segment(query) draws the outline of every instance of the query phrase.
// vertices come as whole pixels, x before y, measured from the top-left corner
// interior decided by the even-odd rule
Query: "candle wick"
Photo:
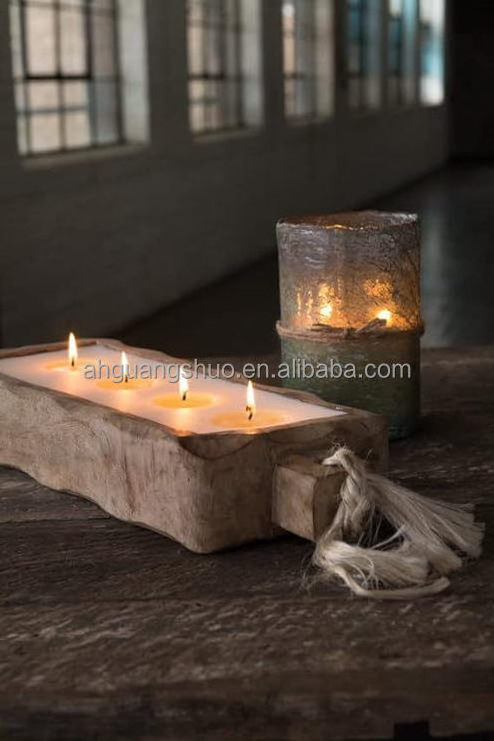
[[[183,402],[185,402],[187,399],[187,391],[185,391],[182,393],[182,397],[181,397]]]
[[[248,419],[249,421],[252,420],[254,412],[251,406],[247,405],[246,407],[246,411],[248,415]]]

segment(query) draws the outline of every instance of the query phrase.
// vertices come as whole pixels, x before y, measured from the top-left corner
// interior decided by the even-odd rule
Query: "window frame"
[[[367,64],[368,44],[368,35],[366,27],[368,20],[367,16],[368,12],[368,0],[347,0],[346,8],[347,12],[346,57],[346,70],[348,85],[349,88],[353,80],[358,82],[358,105],[352,106],[349,99],[348,104],[352,111],[363,111],[368,110],[369,106],[366,97],[365,86],[368,74]],[[350,16],[353,12],[359,12],[359,26],[358,43],[351,35],[351,27]],[[350,52],[352,44],[358,45],[358,70],[352,71],[350,63]]]
[[[108,0],[109,6],[101,9],[94,6],[92,0],[81,0],[80,5],[73,6],[63,0],[51,0],[50,4],[36,0],[9,0],[9,7],[18,13],[20,53],[22,69],[20,75],[13,72],[12,79],[15,91],[20,84],[22,88],[22,107],[19,105],[16,92],[16,121],[25,120],[25,148],[21,148],[18,140],[19,153],[22,157],[32,158],[96,150],[124,145],[126,141],[124,136],[121,68],[120,64],[119,11],[118,0]],[[54,16],[54,30],[55,68],[54,73],[36,73],[31,70],[29,55],[29,43],[27,33],[27,10],[32,7],[52,9]],[[85,58],[84,71],[79,73],[63,71],[62,60],[62,40],[61,13],[74,7],[80,9],[84,20],[84,40]],[[93,59],[93,24],[95,15],[102,14],[111,18],[113,45],[112,63],[113,74],[109,76],[99,76],[95,74]],[[92,92],[92,87],[101,82],[109,82],[114,85],[115,97],[115,112],[114,123],[116,135],[111,141],[98,141],[97,106],[96,97]],[[32,116],[54,114],[58,119],[59,136],[60,146],[34,151],[32,144]],[[67,145],[66,114],[79,111],[87,112],[88,119],[89,143],[78,146]],[[46,108],[32,106],[29,91],[30,83],[55,83],[57,94],[57,104]],[[72,82],[86,83],[87,89],[87,103],[79,105],[67,105],[64,101],[63,85]]]
[[[405,82],[406,62],[405,58],[406,48],[406,41],[405,37],[406,29],[406,23],[405,8],[403,0],[401,0],[401,11],[399,15],[393,15],[391,8],[391,4],[388,9],[387,28],[387,87],[388,103],[399,108],[407,103],[405,89],[404,90]],[[395,87],[393,98],[391,101],[391,86]],[[396,61],[396,66],[392,63]]]
[[[447,20],[447,5],[446,0],[434,0],[440,4],[440,11],[437,15],[440,23],[436,25],[432,19],[426,20],[424,16],[423,0],[417,0],[418,6],[418,45],[419,55],[418,78],[418,94],[419,102],[422,107],[444,106],[446,98],[446,42]],[[424,61],[426,46],[424,39],[426,29],[429,34],[430,53],[429,64],[432,58],[439,67],[439,75],[426,74],[427,65]],[[427,90],[427,84],[432,80],[437,80],[440,90],[439,96],[431,97]]]
[[[300,125],[318,123],[329,120],[334,112],[335,88],[335,30],[334,25],[335,3],[330,0],[281,0],[282,82],[284,120],[291,125]],[[292,18],[291,27],[287,28],[287,14]],[[288,6],[292,8],[290,13],[285,12]]]
[[[203,16],[199,22],[189,20],[192,14],[191,0],[186,0],[186,40],[187,62],[187,95],[189,128],[193,136],[201,137],[211,135],[218,135],[245,131],[252,127],[246,112],[245,95],[246,76],[243,68],[244,40],[245,29],[243,23],[242,0],[216,0],[223,8],[218,14],[218,23]],[[200,42],[201,70],[197,71],[191,69],[192,50],[191,49],[193,28],[199,29]],[[196,83],[203,83],[204,88],[213,82],[217,88],[213,102],[209,104],[206,92],[202,92],[202,97],[195,98],[190,88]],[[220,42],[218,58],[220,68],[215,72],[208,69],[214,44],[211,31],[215,31]],[[225,102],[228,84],[234,91],[233,120],[229,123],[223,122],[229,110]],[[193,120],[194,107],[202,106],[203,126],[195,126]],[[234,10],[232,23],[228,23],[227,18],[226,3],[230,3]],[[233,41],[233,56],[229,59],[227,34],[231,32]],[[223,120],[222,124],[214,124],[214,105]],[[208,5],[208,1],[204,0],[202,14],[211,14],[211,9]],[[228,70],[233,59],[233,71]]]

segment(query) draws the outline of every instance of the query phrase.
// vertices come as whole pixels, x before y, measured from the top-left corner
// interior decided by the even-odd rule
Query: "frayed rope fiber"
[[[484,525],[475,521],[471,505],[460,506],[424,497],[368,470],[364,462],[348,448],[341,447],[323,461],[323,465],[336,467],[347,474],[339,492],[339,505],[331,526],[317,541],[312,562],[323,571],[321,577],[341,579],[357,596],[378,599],[412,599],[441,592],[450,585],[447,574],[461,567],[464,557],[480,557]],[[376,524],[384,521],[392,527],[394,534],[380,543]]]

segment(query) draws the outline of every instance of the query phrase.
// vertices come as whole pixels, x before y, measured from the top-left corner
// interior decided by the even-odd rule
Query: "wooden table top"
[[[396,725],[418,724],[412,738],[435,736],[494,730],[494,347],[463,350],[428,350],[423,355],[424,418],[421,431],[410,439],[392,444],[390,476],[417,491],[455,501],[476,502],[478,517],[488,524],[483,558],[452,577],[452,587],[441,595],[415,602],[378,603],[357,599],[336,585],[319,585],[307,593],[300,585],[314,546],[292,536],[209,556],[194,555],[167,538],[114,520],[88,502],[46,489],[18,471],[0,467],[0,739],[93,739],[273,739],[392,738]]]

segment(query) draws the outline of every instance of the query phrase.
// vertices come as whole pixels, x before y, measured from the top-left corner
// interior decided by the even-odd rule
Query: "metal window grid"
[[[243,89],[244,77],[242,68],[243,38],[244,29],[242,24],[241,5],[242,0],[187,0],[187,21],[189,64],[188,74],[189,86],[189,104],[191,127],[196,133],[202,133],[244,128],[247,124],[245,118]]]
[[[42,154],[88,149],[123,143],[121,84],[119,59],[118,16],[117,0],[10,0],[11,9],[19,13],[19,41],[21,60],[20,74],[13,74],[14,85],[20,88],[21,95],[17,97],[17,119],[25,122],[25,142],[22,153],[29,156],[40,154],[32,147],[32,121],[35,116],[54,115],[58,116],[59,146],[49,149],[43,149]],[[53,42],[55,61],[53,72],[38,72],[32,69],[31,59],[33,50],[27,31],[27,16],[32,8],[53,14]],[[62,13],[76,10],[82,12],[84,20],[83,43],[85,51],[84,69],[79,72],[66,72],[62,61],[62,43],[71,41],[64,34],[62,26]],[[112,26],[112,74],[101,74],[96,67],[93,51],[94,24],[102,17],[110,18]],[[93,86],[108,82],[114,86],[115,100],[113,121],[114,135],[100,142],[99,130],[98,101]],[[67,114],[87,112],[89,120],[89,142],[82,146],[71,146],[67,139]],[[34,83],[55,83],[57,91],[57,103],[45,107],[32,104],[29,86]],[[67,104],[64,100],[64,84],[82,82],[86,87],[86,103]]]
[[[368,54],[368,7],[367,0],[347,0],[348,20],[348,32],[347,36],[348,50],[347,73],[349,84],[355,92],[356,96],[353,102],[355,108],[365,108],[367,104],[365,87],[368,70],[367,58]]]
[[[404,101],[404,91],[403,87],[404,79],[404,42],[405,22],[403,12],[403,7],[400,12],[389,15],[389,36],[388,57],[389,91],[394,103],[401,105]]]
[[[317,92],[316,51],[318,38],[316,24],[316,13],[314,0],[288,0],[284,3],[283,26],[284,66],[283,72],[285,97],[285,111],[288,118],[297,119],[314,119],[317,115]],[[288,69],[287,62],[287,55],[293,56],[293,67]]]

